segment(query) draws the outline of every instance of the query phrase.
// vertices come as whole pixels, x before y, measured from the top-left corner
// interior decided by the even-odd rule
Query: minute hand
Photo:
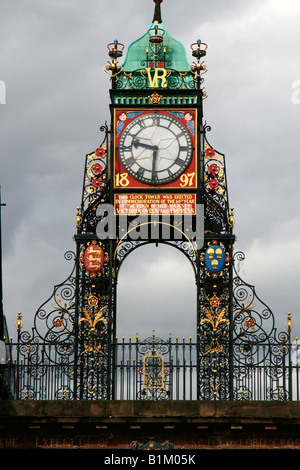
[[[152,145],[140,142],[139,140],[134,140],[133,143],[134,147],[136,147],[137,149],[138,146],[149,149],[156,151],[158,150],[158,147],[156,145]]]

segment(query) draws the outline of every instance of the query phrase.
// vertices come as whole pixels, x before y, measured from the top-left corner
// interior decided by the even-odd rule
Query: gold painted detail
[[[74,220],[76,228],[80,228],[80,227],[82,223],[82,216],[81,212],[80,207],[77,207],[76,215]]]
[[[148,355],[143,356],[143,370],[139,372],[143,377],[143,385],[145,389],[165,389],[165,377],[168,373],[168,371],[164,369],[164,357],[157,352],[153,355],[150,350]]]
[[[235,208],[231,207],[230,210],[229,218],[228,219],[229,227],[232,228],[235,226],[236,221],[234,215],[235,215],[234,210],[234,209]]]
[[[221,384],[219,380],[216,381],[212,380],[210,382],[211,389],[212,388],[214,396],[215,395],[217,395],[217,391]]]
[[[56,299],[56,300],[52,302],[52,307],[59,312],[60,312],[60,316],[56,316],[53,321],[53,326],[61,331],[64,330],[70,333],[72,329],[73,319],[71,312],[70,312],[66,303],[63,305],[59,294],[57,294]]]
[[[142,384],[144,398],[148,399],[152,396],[154,391],[160,394],[160,397],[167,397],[167,392],[166,388],[167,384],[167,376],[169,375],[169,371],[166,367],[164,361],[164,356],[160,354],[158,350],[149,349],[147,353],[143,357],[143,361],[141,358],[141,367],[138,372],[141,377],[141,386]]]
[[[91,295],[88,300],[89,306],[90,304],[90,309],[82,308],[83,315],[78,322],[81,326],[83,323],[88,325],[88,329],[83,329],[82,333],[86,338],[83,350],[81,354],[86,354],[92,358],[91,360],[92,362],[96,359],[94,355],[104,354],[102,350],[102,346],[99,341],[98,337],[99,333],[106,333],[106,327],[108,323],[108,307],[106,306],[99,308],[97,307],[99,299],[98,298],[96,303],[96,295]],[[98,364],[94,363],[94,367]]]
[[[245,304],[243,305],[242,306],[241,310],[236,314],[239,315],[245,312],[248,313],[250,313],[252,309],[256,306],[256,304],[253,299],[252,300],[250,294],[247,299]]]
[[[149,84],[149,88],[166,88],[167,86],[167,77],[171,75],[171,71],[161,67],[156,67],[153,74],[153,72],[151,68],[147,68],[141,71],[141,73],[143,76],[148,78]]]
[[[21,312],[18,312],[17,316],[17,320],[15,324],[17,331],[20,332],[23,326],[22,317]]]
[[[291,312],[288,312],[287,316],[287,320],[285,324],[285,326],[288,332],[291,332],[292,329],[294,325],[293,325]]]
[[[200,321],[201,326],[204,322],[208,322],[211,324],[213,331],[217,331],[218,327],[219,327],[220,323],[225,322],[228,326],[229,324],[229,319],[224,317],[225,316],[227,312],[227,308],[219,309],[217,309],[214,311],[206,308],[205,311],[207,316]]]
[[[220,344],[218,340],[212,340],[209,346],[205,348],[205,352],[204,355],[211,354],[211,355],[219,353],[219,354],[223,354],[227,355],[227,354],[224,350],[224,345]]]
[[[251,295],[249,295],[246,301],[242,306],[241,310],[237,312],[236,316],[239,316],[245,314],[245,319],[243,323],[243,331],[245,332],[249,332],[249,330],[254,330],[256,324],[256,320],[254,319],[252,315],[252,311],[256,306],[256,302],[253,300]]]
[[[82,307],[83,317],[79,320],[79,324],[85,321],[89,324],[91,331],[95,330],[96,326],[99,322],[103,322],[105,326],[107,323],[107,308],[106,306],[95,312],[91,311],[89,311]]]

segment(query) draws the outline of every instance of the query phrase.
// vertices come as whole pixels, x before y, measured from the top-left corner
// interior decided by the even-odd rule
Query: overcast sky
[[[74,219],[76,206],[80,203],[85,156],[103,142],[99,127],[110,119],[108,104],[109,77],[103,70],[108,58],[106,45],[116,38],[127,46],[145,33],[152,21],[154,5],[152,0],[0,0],[0,78],[2,86],[0,97],[0,134],[2,202],[6,203],[2,213],[4,307],[11,335],[16,337],[14,325],[18,310],[22,312],[26,330],[31,328],[35,311],[51,295],[54,285],[62,282],[73,268],[64,258],[65,251],[76,249],[72,238],[75,232]],[[227,175],[230,203],[235,208],[237,241],[235,249],[244,251],[246,257],[240,273],[246,282],[254,284],[258,295],[274,312],[280,330],[288,311],[292,311],[294,324],[293,337],[300,333],[299,289],[300,277],[300,188],[299,184],[300,52],[300,0],[209,0],[163,0],[162,17],[168,32],[185,45],[191,62],[190,45],[199,38],[208,44],[206,63],[209,71],[204,77],[208,97],[204,102],[204,119],[213,128],[207,137],[211,145],[226,155]],[[194,335],[196,310],[194,277],[191,266],[185,257],[175,249],[151,246],[137,250],[125,260],[120,273],[118,334],[148,336],[154,328],[158,336],[167,337],[170,330],[175,335]],[[3,96],[3,83],[7,94]]]

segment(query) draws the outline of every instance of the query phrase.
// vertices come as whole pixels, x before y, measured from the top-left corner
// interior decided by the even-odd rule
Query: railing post
[[[288,334],[288,384],[289,396],[289,400],[292,401],[293,394],[293,390],[292,377],[293,371],[291,355],[291,331],[293,327],[293,324],[291,319],[292,317],[290,312],[288,312],[286,326]]]
[[[20,370],[19,372],[20,364],[20,351],[21,331],[23,325],[21,312],[18,312],[17,319],[16,323],[15,324],[17,331],[17,345],[16,366],[17,370],[16,379],[16,399],[18,400],[20,396]]]

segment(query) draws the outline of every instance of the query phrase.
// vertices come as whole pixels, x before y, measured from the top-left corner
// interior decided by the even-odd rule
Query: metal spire
[[[160,4],[161,4],[163,0],[153,0],[155,4],[154,15],[153,20],[153,24],[154,22],[161,23],[162,23],[161,11],[161,7]]]

